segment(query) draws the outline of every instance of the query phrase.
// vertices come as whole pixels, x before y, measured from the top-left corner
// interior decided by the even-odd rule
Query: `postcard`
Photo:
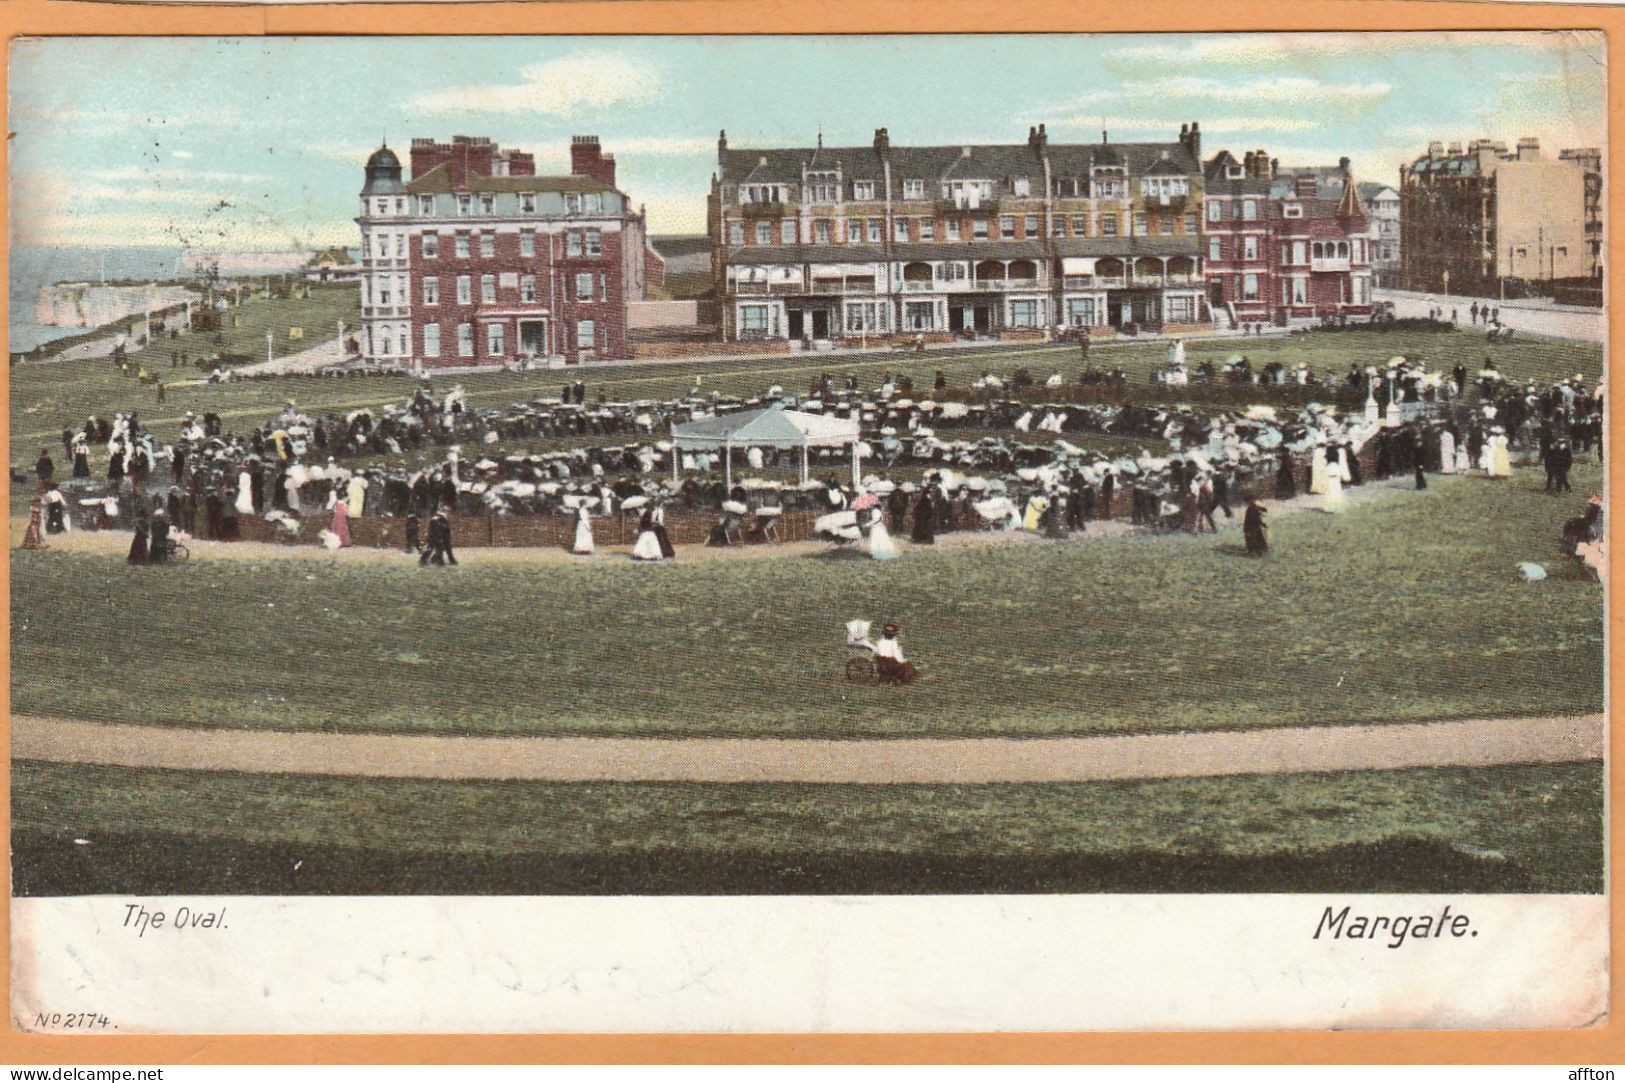
[[[486,37],[39,37],[12,43],[9,114],[12,1025],[36,1033],[784,1032],[1586,1028],[1605,1017],[1610,975],[1605,859],[1605,37],[1580,29],[1544,32]]]

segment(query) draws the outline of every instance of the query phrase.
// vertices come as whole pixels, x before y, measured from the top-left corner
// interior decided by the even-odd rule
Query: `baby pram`
[[[870,621],[853,620],[846,623],[846,644],[848,657],[845,666],[846,678],[850,681],[867,680],[872,682],[876,676],[876,669],[873,658],[874,644],[869,640]]]

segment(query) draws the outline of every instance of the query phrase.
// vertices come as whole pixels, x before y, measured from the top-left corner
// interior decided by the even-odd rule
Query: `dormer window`
[[[1030,194],[1030,178],[1023,176],[1013,177],[1011,182],[1013,194],[1017,197],[1028,197]]]
[[[903,183],[903,199],[917,200],[925,198],[924,179],[905,179]]]
[[[1226,175],[1227,179],[1242,179],[1244,172],[1243,167],[1238,164],[1231,164],[1226,167]]]
[[[536,197],[535,193],[527,192],[521,192],[518,197],[519,201],[519,208],[522,213],[535,213],[536,207]]]
[[[1302,218],[1303,210],[1302,206],[1295,202],[1288,202],[1283,205],[1283,217],[1291,219],[1297,219]]]
[[[580,193],[566,193],[565,198],[566,214],[580,214],[582,209],[582,198]]]
[[[483,215],[491,215],[495,213],[495,197],[491,194],[482,194],[480,197],[480,210]]]
[[[806,179],[807,200],[812,203],[833,204],[839,202],[839,184],[835,173],[808,173]]]
[[[422,215],[432,215],[435,209],[434,204],[434,197],[431,195],[420,195],[418,198],[418,212]]]
[[[857,201],[866,201],[873,200],[875,195],[875,185],[873,181],[853,181],[853,199]]]
[[[456,199],[457,212],[459,216],[469,216],[472,211],[472,196],[468,194],[459,194]]]

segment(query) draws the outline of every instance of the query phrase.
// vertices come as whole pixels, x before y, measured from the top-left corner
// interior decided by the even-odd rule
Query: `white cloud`
[[[220,171],[196,171],[184,169],[162,169],[133,166],[124,166],[115,168],[86,171],[85,176],[97,180],[143,182],[160,184],[175,182],[261,183],[273,180],[269,175]]]
[[[1388,97],[1392,91],[1392,85],[1382,81],[1343,83],[1327,83],[1311,78],[1292,76],[1235,81],[1203,76],[1174,76],[1153,81],[1126,83],[1114,88],[1087,92],[1070,99],[1070,106],[1075,108],[1095,104],[1104,104],[1127,100],[1209,99],[1302,103],[1313,102],[1320,103],[1374,101]]]
[[[192,152],[183,150],[177,150],[172,152],[171,157],[179,159],[190,159],[194,158],[194,154]]]
[[[1251,132],[1299,132],[1319,129],[1322,125],[1317,121],[1301,117],[1277,115],[1258,115],[1254,116],[1230,116],[1202,117],[1199,122],[1203,133],[1209,135]],[[1182,122],[1178,120],[1155,119],[1133,116],[1093,116],[1081,114],[1055,121],[1053,127],[1063,127],[1140,133],[1153,132],[1170,141]]]
[[[410,99],[405,105],[406,111],[431,114],[537,112],[564,117],[621,104],[638,104],[652,100],[660,89],[660,80],[648,65],[614,53],[582,53],[526,67],[517,84],[473,85],[433,91]]]
[[[1267,33],[1215,36],[1199,36],[1123,46],[1107,54],[1108,60],[1155,61],[1174,63],[1251,63],[1297,59],[1310,62],[1320,58],[1387,54],[1404,49],[1443,50],[1491,45],[1537,51],[1564,51],[1576,48],[1601,50],[1601,35],[1588,31],[1555,31],[1551,32]]]

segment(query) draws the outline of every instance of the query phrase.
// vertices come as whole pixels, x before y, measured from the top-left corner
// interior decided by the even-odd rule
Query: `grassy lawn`
[[[937,369],[945,370],[953,387],[963,389],[985,370],[1008,376],[1026,366],[1039,381],[1057,369],[1071,380],[1082,368],[1076,348],[1034,342],[986,350],[938,351],[924,355],[880,353],[862,356],[788,356],[749,361],[651,363],[580,370],[469,375],[437,380],[464,384],[472,404],[484,408],[556,393],[566,380],[581,378],[595,397],[601,387],[610,400],[663,399],[687,393],[699,374],[703,391],[742,396],[758,395],[773,383],[800,394],[820,372],[830,372],[839,385],[849,373],[858,373],[865,387],[878,386],[881,371],[914,377],[919,394],[927,390]],[[14,366],[11,371],[12,460],[31,460],[41,439],[55,439],[64,425],[81,423],[88,414],[137,409],[161,437],[171,438],[186,410],[220,412],[239,432],[268,420],[291,397],[308,411],[343,410],[401,402],[418,383],[409,377],[285,378],[173,389],[164,404],[104,360]],[[1294,368],[1300,362],[1341,374],[1352,364],[1377,364],[1396,354],[1425,360],[1432,368],[1448,370],[1461,360],[1475,374],[1489,353],[1508,377],[1533,380],[1602,373],[1602,351],[1598,346],[1533,340],[1493,349],[1467,331],[1439,333],[1355,331],[1272,338],[1189,343],[1186,356],[1193,367],[1205,357],[1220,365],[1233,354],[1245,353],[1257,368],[1275,359]],[[1134,384],[1149,390],[1150,375],[1162,365],[1167,347],[1159,343],[1102,346],[1094,351],[1094,365],[1127,370]],[[1199,404],[1215,395],[1198,385],[1182,391],[1178,399]],[[307,328],[334,326],[329,314],[299,314]],[[1037,402],[1055,396],[1039,388],[1031,393]],[[258,332],[258,354],[264,351],[263,327]],[[166,374],[169,345],[162,346]]]
[[[132,569],[114,557],[12,550],[12,708],[20,713],[233,727],[493,733],[809,736],[1088,734],[1600,711],[1603,685],[1603,592],[1558,552],[1559,528],[1602,483],[1600,467],[1577,467],[1573,498],[1541,495],[1538,472],[1522,470],[1510,481],[1440,477],[1424,494],[1393,487],[1335,517],[1312,511],[1278,518],[1269,560],[1244,559],[1237,528],[1222,536],[1129,536],[1093,541],[914,550],[886,565],[844,554],[638,566],[616,558],[579,565],[466,565],[452,570],[362,563],[198,561],[180,568]],[[851,618],[896,618],[927,679],[905,692],[844,681],[842,623]],[[1525,585],[1515,567],[1522,559],[1546,563],[1552,578]]]
[[[1603,888],[1603,771],[1596,763],[1044,785],[906,786],[477,783],[230,775],[18,763],[13,768],[13,824],[18,894],[93,893],[407,894],[412,893],[600,893],[1268,891],[1324,892],[1475,891],[1600,892]]]

